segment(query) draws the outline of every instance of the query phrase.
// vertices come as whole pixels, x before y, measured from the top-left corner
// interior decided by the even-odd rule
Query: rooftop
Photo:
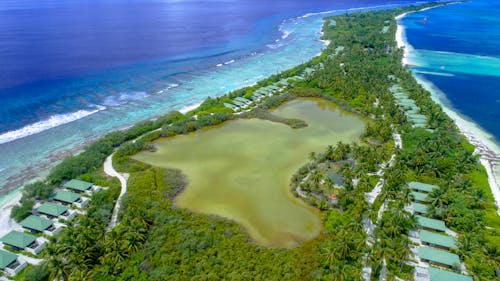
[[[423,259],[441,264],[447,265],[453,267],[460,264],[460,261],[458,255],[445,251],[423,246],[418,247],[418,253],[420,258]]]
[[[72,179],[64,184],[63,187],[70,189],[81,191],[85,191],[91,188],[94,185],[91,183],[75,179]]]
[[[424,217],[420,216],[416,216],[417,224],[422,227],[425,228],[431,229],[444,232],[446,231],[445,223],[443,221],[429,218]]]
[[[413,195],[414,201],[430,202],[428,201],[431,201],[427,198],[427,194],[419,192],[418,192],[412,191],[414,192],[411,192],[412,197]]]
[[[23,249],[28,246],[34,242],[35,242],[36,238],[35,236],[15,230],[10,232],[1,238],[0,239],[3,243],[12,246],[22,249]]]
[[[449,248],[457,248],[456,244],[457,242],[455,238],[449,236],[427,231],[425,230],[421,230],[420,233],[420,240],[423,242]]]
[[[56,217],[66,212],[69,208],[60,204],[58,204],[51,202],[46,202],[36,209],[38,212],[52,216],[54,216]]]
[[[418,213],[424,214],[428,214],[427,205],[419,203],[414,203],[416,202],[412,203],[413,210]]]
[[[50,227],[53,223],[52,221],[38,216],[32,215],[31,215],[19,223],[21,224],[20,225],[26,228],[31,229],[42,232],[43,231]]]
[[[224,106],[227,108],[233,109],[234,110],[238,108],[238,107],[232,104],[228,103],[224,103]]]
[[[408,184],[409,188],[415,190],[424,192],[428,192],[427,193],[432,191],[435,189],[439,188],[439,187],[435,185],[427,184],[419,182],[409,182]]]
[[[464,275],[449,271],[433,267],[429,267],[428,269],[430,280],[431,281],[471,281],[473,280],[471,276]]]
[[[0,269],[4,269],[17,260],[17,256],[16,255],[6,251],[0,250]]]
[[[53,198],[55,200],[67,203],[73,203],[82,197],[78,194],[73,192],[61,190],[62,191],[58,191]]]

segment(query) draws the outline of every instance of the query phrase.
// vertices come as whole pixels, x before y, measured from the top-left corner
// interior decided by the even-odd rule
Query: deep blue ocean
[[[406,36],[408,43],[414,48],[409,54],[408,59],[414,73],[424,81],[432,85],[437,99],[446,107],[457,113],[466,122],[468,129],[478,137],[489,143],[498,154],[498,144],[500,137],[500,1],[473,0],[465,2],[441,7],[407,15],[402,19],[402,23],[406,28]]]
[[[325,47],[319,40],[323,17],[339,13],[376,9],[385,9],[416,2],[407,0],[394,1],[384,0],[206,0],[202,1],[186,0],[1,0],[0,5],[0,140],[0,193],[4,193],[38,176],[42,176],[65,155],[79,148],[88,141],[110,132],[159,115],[174,109],[178,110],[202,102],[206,97],[221,95],[229,91],[252,84],[265,77],[309,60]]]

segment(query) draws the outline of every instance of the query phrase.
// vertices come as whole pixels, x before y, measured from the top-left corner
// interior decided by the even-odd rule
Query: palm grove
[[[17,278],[29,280],[221,280],[361,280],[363,266],[369,266],[374,279],[384,270],[388,280],[412,278],[412,268],[406,264],[410,254],[408,232],[415,225],[415,218],[403,208],[411,199],[405,182],[416,180],[438,184],[442,189],[431,193],[431,215],[442,220],[459,235],[459,255],[476,280],[492,280],[500,263],[500,219],[497,215],[484,170],[479,164],[472,147],[458,132],[454,124],[430,98],[430,94],[417,84],[408,69],[401,65],[402,53],[394,44],[396,25],[393,16],[418,7],[403,9],[341,15],[326,19],[324,38],[332,42],[322,55],[307,63],[260,81],[257,85],[241,89],[222,97],[208,99],[197,109],[184,115],[177,111],[137,125],[126,131],[112,133],[93,143],[80,155],[66,159],[52,171],[48,178],[25,189],[22,204],[12,214],[19,219],[23,218],[35,198],[47,197],[52,187],[67,179],[79,178],[112,187],[94,195],[86,216],[80,216],[52,241],[45,254],[45,262],[38,267],[31,267]],[[290,187],[293,193],[321,210],[324,228],[318,238],[291,249],[268,249],[253,243],[245,232],[233,222],[216,217],[194,213],[174,207],[171,201],[187,183],[181,171],[156,168],[133,160],[129,157],[142,149],[154,149],[152,141],[158,138],[187,133],[234,118],[261,117],[270,109],[296,97],[319,97],[333,101],[345,108],[367,118],[367,126],[361,144],[332,144],[324,152],[311,155],[310,160],[291,178]],[[288,89],[288,94],[272,97],[260,104],[255,115],[237,117],[222,104],[237,96],[249,97],[255,89],[303,72],[307,67],[317,70]],[[120,214],[120,224],[110,231],[106,231],[119,187],[117,180],[107,180],[102,173],[102,161],[116,149],[114,161],[119,170],[130,173],[127,196]],[[389,91],[395,78],[427,117],[427,129],[413,128]],[[383,189],[372,205],[364,198],[380,177],[376,175],[379,166],[390,161],[391,154],[395,155],[393,165],[385,169]],[[343,188],[335,188],[324,170],[325,165],[336,168],[344,183]],[[374,225],[373,237],[368,237],[362,222],[368,218]],[[395,131],[401,134],[404,146],[400,150],[395,144],[392,136]],[[388,23],[388,33],[380,33],[381,28]],[[385,212],[378,218],[379,211],[385,203]],[[297,195],[297,187],[305,192]]]

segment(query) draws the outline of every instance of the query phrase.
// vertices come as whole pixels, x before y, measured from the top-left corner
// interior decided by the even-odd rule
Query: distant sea
[[[38,176],[42,176],[63,157],[80,149],[84,144],[113,130],[122,129],[139,121],[198,104],[210,96],[218,96],[235,89],[252,84],[263,78],[311,59],[325,47],[319,40],[322,17],[339,13],[398,7],[415,1],[353,0],[326,1],[322,0],[209,0],[199,1],[155,0],[103,1],[63,0],[2,0],[0,4],[0,152],[0,193],[5,193]]]
[[[499,153],[498,148],[500,137],[500,2],[483,0],[472,0],[462,3],[458,3],[407,15],[402,21],[406,31],[406,38],[412,49],[407,58],[412,70],[417,77],[428,83],[434,90],[436,97],[443,105],[458,114],[475,134]]]

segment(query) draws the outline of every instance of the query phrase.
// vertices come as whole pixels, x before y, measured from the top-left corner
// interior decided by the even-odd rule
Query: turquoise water
[[[114,130],[126,128],[139,121],[146,120],[175,109],[179,110],[200,103],[209,96],[218,96],[241,87],[253,84],[259,80],[307,61],[322,51],[324,44],[319,41],[323,17],[345,11],[349,7],[358,7],[351,10],[357,11],[395,7],[409,2],[375,0],[326,4],[320,1],[314,2],[315,7],[308,10],[305,3],[294,4],[289,1],[281,1],[278,5],[284,5],[282,13],[270,11],[264,4],[259,9],[266,11],[267,17],[256,12],[255,2],[245,2],[240,4],[251,5],[252,9],[236,9],[232,12],[247,11],[259,14],[243,24],[234,20],[213,26],[232,33],[218,45],[201,36],[188,42],[192,46],[206,42],[206,48],[162,58],[153,58],[162,54],[160,48],[155,46],[154,51],[159,53],[125,65],[116,65],[67,78],[54,78],[47,82],[39,81],[14,92],[5,89],[0,93],[4,102],[14,108],[12,112],[26,115],[30,124],[24,127],[13,126],[21,121],[5,107],[0,114],[2,127],[15,129],[0,134],[0,191],[4,193],[15,188],[32,179],[43,175],[63,157],[77,151],[87,142]],[[11,19],[14,23],[22,17],[30,18],[23,6],[17,7],[17,3],[31,2],[25,1],[9,1],[0,3],[0,15],[19,15]],[[120,44],[131,44],[148,50],[148,45],[143,42],[121,42],[119,31],[114,56],[123,56]],[[44,13],[51,7],[63,15],[65,20],[72,20],[64,12],[64,3],[59,1],[49,1],[50,7],[44,7]],[[325,5],[334,9],[329,12],[289,18],[300,11],[312,11],[325,10]],[[37,64],[38,68],[47,70],[47,75],[53,72],[56,65],[46,60]],[[93,57],[87,61],[81,58],[73,63],[79,67],[94,64]],[[97,43],[92,40],[93,48],[100,50]],[[110,8],[115,9],[118,2],[114,1]],[[113,15],[113,20],[120,17],[125,15]],[[83,29],[83,36],[90,36]],[[134,39],[146,40],[147,36]],[[111,26],[117,22],[106,22]],[[0,45],[0,52],[6,49]],[[202,19],[200,24],[209,22]],[[61,61],[57,61],[57,66],[62,65]],[[155,28],[156,35],[161,36]],[[109,20],[105,17],[98,20]],[[83,38],[75,38],[76,42]]]
[[[403,18],[401,22],[405,27],[407,40],[412,47],[407,58],[413,72],[427,87],[433,90],[435,98],[448,109],[462,127],[473,133],[492,149],[499,153],[498,146],[500,138],[500,19],[500,3],[495,1],[473,0],[462,3],[445,6],[410,14]]]

